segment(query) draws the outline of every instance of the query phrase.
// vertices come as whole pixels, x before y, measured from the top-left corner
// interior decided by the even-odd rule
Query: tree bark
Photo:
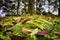
[[[60,0],[59,1],[59,5],[58,12],[59,10],[58,15],[59,17],[60,15]]]
[[[18,5],[17,6],[17,15],[19,15],[19,12],[20,0],[17,0]]]
[[[29,0],[28,4],[29,2],[28,8],[28,12],[31,14],[37,13],[36,12],[34,5],[35,4],[35,0]]]

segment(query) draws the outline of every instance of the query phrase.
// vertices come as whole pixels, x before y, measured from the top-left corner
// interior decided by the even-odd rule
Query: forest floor
[[[30,23],[30,24],[34,24],[34,26],[37,26],[37,28],[41,25],[39,23],[43,23],[41,24],[42,25],[43,24],[44,25],[44,23],[49,23],[46,26],[48,26],[45,30],[48,30],[48,29],[53,29],[53,33],[52,34],[53,36],[51,37],[52,40],[60,40],[60,17],[56,17],[56,16],[41,16],[41,15],[7,16],[3,18],[0,18],[0,30],[2,30],[2,31],[0,31],[0,38],[5,40],[5,38],[3,38],[4,36],[1,36],[1,35],[3,35],[3,32],[7,30],[11,30],[11,29],[15,28],[16,25],[18,25],[18,24],[29,24]],[[53,27],[51,27],[52,23],[53,23],[53,25],[55,25],[55,29],[53,29]],[[42,27],[41,26],[39,30],[41,29],[41,30],[44,30],[44,27],[43,26]],[[35,21],[33,23],[30,23],[30,20]],[[6,28],[6,30],[2,30],[4,28],[5,29]],[[49,37],[51,36],[49,35]],[[44,40],[43,38],[42,40]],[[38,24],[38,25],[35,25]],[[17,30],[17,29],[14,29]],[[42,21],[42,20],[44,20]],[[35,24],[35,23],[37,23]],[[26,25],[25,25],[26,26]],[[30,25],[29,25],[30,26]],[[33,25],[32,25],[33,26]],[[19,28],[19,27],[18,27]],[[48,29],[47,28],[48,28]],[[18,32],[19,33],[19,32]],[[19,36],[19,35],[18,35]]]

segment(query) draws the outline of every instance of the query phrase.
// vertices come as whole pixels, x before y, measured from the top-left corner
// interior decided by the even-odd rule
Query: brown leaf
[[[11,39],[12,40],[25,40],[25,37],[22,37],[11,34],[9,34],[9,36]]]
[[[29,29],[28,29],[24,27],[23,26],[22,31],[24,34],[29,34],[29,30],[28,32]]]
[[[39,33],[35,34],[39,36],[49,34],[53,31],[52,30],[46,30],[48,31],[37,32]]]

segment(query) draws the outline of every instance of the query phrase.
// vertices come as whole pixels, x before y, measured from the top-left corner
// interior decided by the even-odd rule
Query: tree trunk
[[[19,12],[20,0],[17,0],[18,5],[17,6],[17,15],[19,15]]]
[[[29,0],[28,4],[29,2],[28,8],[28,12],[31,14],[36,13],[35,6],[34,8],[35,0]]]
[[[58,15],[59,17],[60,15],[60,0],[59,1],[59,5],[58,12],[59,10]]]

